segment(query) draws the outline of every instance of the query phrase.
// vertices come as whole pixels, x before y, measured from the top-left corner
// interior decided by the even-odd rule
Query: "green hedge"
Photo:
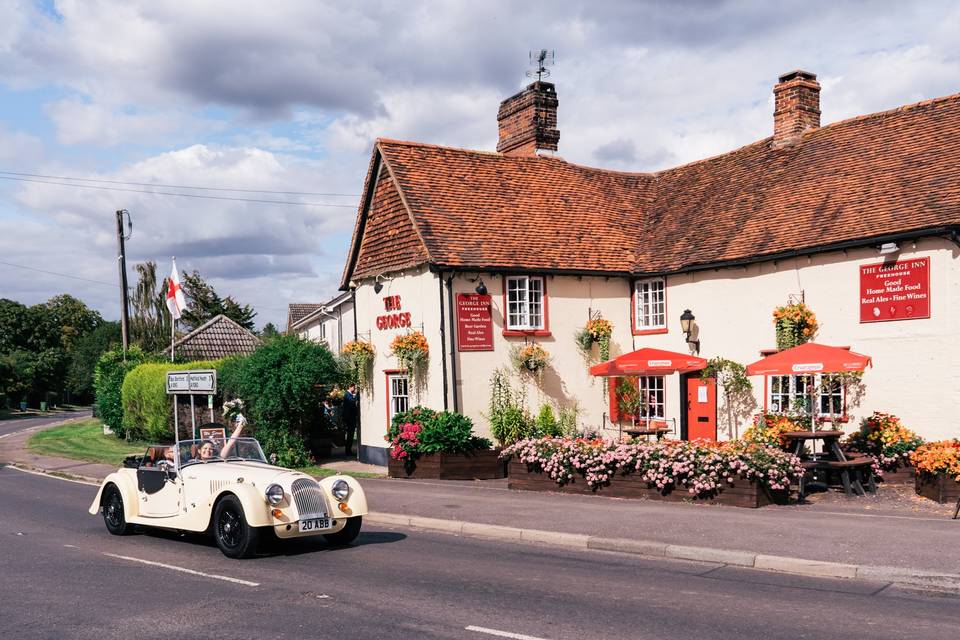
[[[196,361],[185,363],[163,363],[141,364],[125,375],[122,386],[123,427],[129,438],[153,441],[165,441],[172,440],[173,432],[173,421],[172,402],[166,391],[166,372],[171,371],[197,369],[216,369],[221,361]]]
[[[127,351],[125,360],[121,349],[115,349],[105,352],[99,359],[96,365],[94,373],[95,407],[96,415],[121,438],[126,437],[123,418],[122,386],[127,373],[148,359],[147,355],[137,346],[131,346]]]

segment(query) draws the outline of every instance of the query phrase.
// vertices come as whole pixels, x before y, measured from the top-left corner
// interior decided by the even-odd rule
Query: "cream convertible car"
[[[319,481],[304,474],[268,464],[259,443],[254,438],[233,438],[224,445],[216,441],[182,440],[177,445],[149,447],[145,455],[127,458],[122,468],[106,477],[89,511],[95,515],[101,508],[108,531],[115,535],[127,535],[138,525],[185,531],[212,533],[223,554],[232,558],[248,557],[254,553],[262,536],[271,530],[279,539],[322,535],[333,544],[348,544],[358,535],[367,506],[363,491],[355,479],[344,476],[332,476]]]

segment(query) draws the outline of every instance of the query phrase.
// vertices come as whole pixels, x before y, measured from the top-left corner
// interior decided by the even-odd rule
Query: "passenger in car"
[[[164,462],[168,463],[171,468],[175,467],[175,453],[173,447],[167,447],[163,449],[162,456],[158,462]]]
[[[204,440],[198,449],[198,458],[201,460],[208,460],[213,459],[216,455],[216,449],[214,443],[210,440]]]

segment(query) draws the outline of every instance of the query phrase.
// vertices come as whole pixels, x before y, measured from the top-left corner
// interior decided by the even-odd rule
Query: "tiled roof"
[[[323,306],[321,303],[290,303],[288,306],[288,324],[287,328],[289,332],[291,327],[307,316]]]
[[[228,317],[221,314],[182,337],[174,343],[175,352],[187,358],[196,360],[217,359],[233,355],[244,355],[252,353],[261,343],[257,336]],[[164,352],[170,354],[169,346]]]
[[[726,154],[657,173],[629,174],[573,165],[559,158],[514,156],[379,139],[370,170],[381,156],[387,171],[377,185],[378,197],[389,175],[412,220],[406,221],[394,210],[397,234],[405,239],[405,258],[451,267],[649,273],[668,272],[904,233],[960,224],[960,94],[828,125],[805,133],[799,144],[772,150],[769,138]],[[352,274],[367,275],[395,264],[400,247],[381,240],[362,248],[345,268],[344,288]],[[353,239],[363,235],[362,207]]]

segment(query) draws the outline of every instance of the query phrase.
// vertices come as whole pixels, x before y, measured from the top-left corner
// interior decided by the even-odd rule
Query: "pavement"
[[[940,505],[914,495],[911,487],[881,486],[877,496],[850,498],[834,493],[816,495],[809,504],[765,507],[758,509],[508,490],[505,481],[437,481],[378,478],[362,478],[371,513],[365,518],[367,522],[518,543],[547,544],[558,548],[625,552],[655,558],[706,561],[732,566],[819,577],[877,580],[920,588],[960,592],[960,520],[951,520],[952,505]],[[0,460],[17,466],[97,482],[115,468],[33,454],[26,450],[26,439],[39,427],[31,427],[0,438]],[[344,460],[333,468],[382,472],[386,469]]]

